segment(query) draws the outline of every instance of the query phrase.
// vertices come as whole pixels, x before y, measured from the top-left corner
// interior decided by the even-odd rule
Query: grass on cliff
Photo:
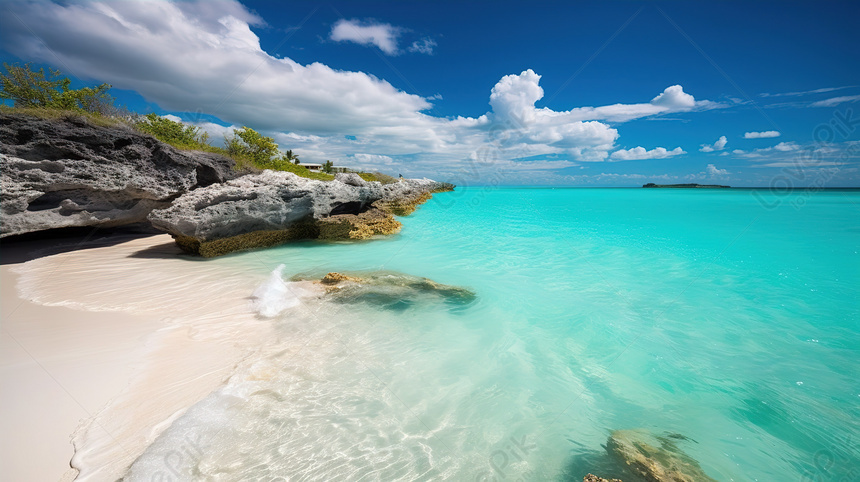
[[[42,119],[53,120],[82,121],[82,120],[92,125],[103,127],[119,127],[128,125],[125,121],[119,118],[106,116],[100,114],[83,111],[58,109],[59,108],[39,107],[11,107],[7,105],[0,105],[0,113],[5,114],[14,114],[35,117]]]

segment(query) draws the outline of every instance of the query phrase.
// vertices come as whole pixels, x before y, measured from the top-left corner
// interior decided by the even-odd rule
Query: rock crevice
[[[125,126],[109,127],[94,126],[75,118],[49,120],[14,114],[0,114],[0,177],[2,181],[0,237],[43,231],[56,228],[93,226],[111,227],[144,222],[153,209],[167,207],[174,198],[198,187],[219,183],[236,176],[233,160],[211,153],[180,151]]]

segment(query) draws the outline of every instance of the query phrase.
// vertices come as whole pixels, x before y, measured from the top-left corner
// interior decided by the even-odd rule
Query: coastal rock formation
[[[171,234],[184,250],[204,256],[215,256],[247,248],[276,245],[292,239],[316,238],[320,235],[317,220],[330,215],[362,213],[373,202],[383,197],[380,183],[366,183],[358,187],[338,180],[327,182],[308,179],[291,173],[267,170],[257,174],[250,174],[227,182],[198,189],[176,199],[170,207],[151,212],[149,219],[154,226]]]
[[[621,479],[607,479],[599,477],[589,473],[584,477],[583,478],[583,482],[622,482]]]
[[[334,272],[326,274],[323,278],[316,277],[296,276],[291,280],[298,281],[315,280],[325,288],[326,296],[332,301],[342,303],[366,303],[388,309],[401,310],[422,303],[444,303],[457,306],[469,305],[477,298],[473,291],[460,287],[441,284],[429,279],[391,271],[377,271],[369,273],[345,274]]]
[[[402,226],[391,215],[414,211],[416,205],[429,198],[431,192],[437,192],[451,186],[426,179],[408,180],[383,186],[378,182],[366,182],[356,174],[338,174],[334,181],[320,181],[303,178],[291,173],[268,170],[258,174],[250,174],[224,183],[195,190],[174,200],[172,206],[151,212],[149,219],[154,226],[171,234],[179,246],[189,252],[208,257],[256,247],[272,246],[296,239],[366,239],[375,235],[396,233]],[[390,204],[398,207],[389,210]]]
[[[667,434],[663,436],[656,436],[645,430],[618,430],[611,433],[606,446],[607,451],[620,462],[624,464],[636,474],[651,482],[716,482],[706,475],[698,463],[679,448],[676,441],[689,440],[681,434]]]
[[[47,120],[23,115],[0,114],[0,176],[2,180],[0,237],[41,231],[58,228],[92,226],[111,227],[144,222],[151,210],[168,206],[174,198],[195,188],[221,182],[235,176],[232,160],[215,154],[181,151],[124,126],[104,127],[91,125],[85,119],[72,116],[62,119]]]
[[[405,179],[395,183],[387,184],[383,186],[383,198],[375,203],[374,206],[387,212],[400,216],[405,216],[414,212],[417,206],[429,200],[433,193],[451,191],[454,189],[454,184],[439,182],[427,179]]]

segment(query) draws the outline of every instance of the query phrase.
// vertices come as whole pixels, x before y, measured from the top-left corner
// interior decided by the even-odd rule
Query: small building
[[[342,166],[332,166],[331,171],[333,173],[344,173],[351,172],[351,171],[348,167]]]
[[[316,172],[320,172],[322,169],[322,164],[306,163],[299,163],[298,165],[306,168],[311,171]]]

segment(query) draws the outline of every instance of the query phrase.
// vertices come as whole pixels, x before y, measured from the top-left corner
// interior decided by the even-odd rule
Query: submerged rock
[[[141,134],[126,126],[106,127],[92,125],[82,118],[44,119],[17,114],[0,114],[0,176],[2,180],[0,237],[36,232],[58,228],[91,226],[112,227],[144,222],[151,210],[168,206],[174,198],[195,188],[221,182],[235,176],[233,160],[211,153],[180,151],[149,136]]]
[[[315,279],[325,288],[325,296],[330,300],[341,303],[365,303],[389,309],[401,310],[422,302],[427,303],[442,302],[453,305],[468,305],[476,299],[475,293],[465,288],[437,283],[431,279],[390,271],[378,271],[378,272],[347,275],[335,272],[329,273],[321,278],[317,277],[299,276],[293,277],[293,281],[300,281]]]
[[[689,440],[680,434],[667,434],[663,436],[656,436],[645,430],[619,430],[613,432],[609,437],[606,448],[610,455],[616,458],[638,475],[650,482],[716,482],[706,475],[697,462],[681,450],[676,444],[676,440]]]
[[[621,479],[605,479],[589,473],[585,476],[583,478],[583,482],[622,482]]]

